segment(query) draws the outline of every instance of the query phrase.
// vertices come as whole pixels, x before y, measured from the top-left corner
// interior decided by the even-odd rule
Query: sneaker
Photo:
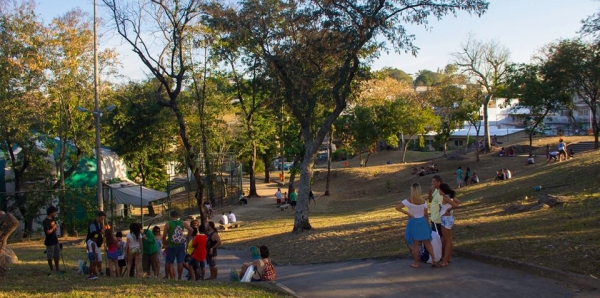
[[[91,276],[86,279],[88,280],[96,280],[99,278],[96,276]]]

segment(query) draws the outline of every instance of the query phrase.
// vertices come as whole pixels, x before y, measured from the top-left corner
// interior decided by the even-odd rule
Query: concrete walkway
[[[419,269],[410,268],[411,260],[401,259],[378,260],[373,259],[306,265],[276,265],[277,277],[275,284],[297,297],[469,297],[600,297],[600,291],[582,289],[575,285],[563,283],[556,280],[540,277],[519,271],[494,266],[464,258],[456,257],[449,267],[443,268],[432,268],[427,264],[422,263]],[[225,281],[229,279],[229,271],[233,268],[238,270],[243,262],[250,259],[250,253],[246,251],[219,249],[219,280]]]

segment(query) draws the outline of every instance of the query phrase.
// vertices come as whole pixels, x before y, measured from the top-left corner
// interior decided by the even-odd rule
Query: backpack
[[[269,261],[265,261],[265,266],[263,272],[263,273],[261,276],[261,280],[264,281],[272,281],[276,279],[276,273],[275,269],[270,260]]]
[[[88,232],[86,237],[86,241],[93,238],[93,234],[90,229],[90,227],[92,224],[96,227],[95,228],[97,234],[98,232],[99,238],[95,240],[99,248],[100,247],[101,247],[103,243],[103,240],[102,233],[100,233],[101,229],[99,223],[95,220],[89,225],[88,226]]]
[[[176,226],[173,232],[171,242],[177,244],[182,244],[186,243],[187,239],[184,234],[183,232],[183,228],[179,225],[177,226]]]

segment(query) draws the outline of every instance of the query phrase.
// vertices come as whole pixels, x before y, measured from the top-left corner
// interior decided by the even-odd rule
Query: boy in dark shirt
[[[58,210],[55,206],[51,206],[47,208],[47,217],[43,221],[43,227],[45,234],[45,238],[44,243],[46,247],[46,254],[51,273],[54,269],[58,273],[59,269],[60,247],[58,241],[56,233],[58,226],[55,221]],[[52,261],[52,260],[54,260],[54,267]]]

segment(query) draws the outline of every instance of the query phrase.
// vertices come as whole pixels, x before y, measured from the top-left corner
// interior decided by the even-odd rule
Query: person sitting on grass
[[[533,155],[531,154],[530,154],[527,160],[526,165],[531,165],[535,163],[535,160]]]
[[[509,156],[511,157],[515,155],[515,152],[513,148],[511,147],[510,147],[508,152],[508,156]]]
[[[473,172],[473,174],[471,178],[470,179],[469,183],[472,184],[479,183],[479,178],[476,172]]]
[[[493,181],[498,181],[506,179],[505,178],[504,173],[502,169],[501,169],[497,171],[495,180]]]
[[[498,156],[503,157],[505,154],[505,149],[506,148],[502,147],[498,155]]]
[[[254,273],[252,274],[251,281],[252,282],[266,281],[275,280],[275,270],[273,266],[269,257],[269,250],[266,245],[262,245],[259,249],[260,253],[260,258],[251,262],[250,261],[244,262],[241,268],[240,273],[240,278],[241,280],[250,266],[254,266]]]
[[[425,176],[426,174],[424,167],[421,167],[421,168],[418,174],[420,176]]]
[[[573,158],[575,153],[574,152],[572,148],[569,148],[568,152],[568,156],[569,158]]]

